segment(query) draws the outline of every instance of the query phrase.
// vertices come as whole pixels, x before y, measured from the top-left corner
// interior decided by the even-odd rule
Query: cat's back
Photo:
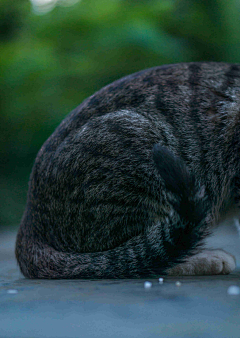
[[[207,106],[214,106],[216,101],[238,101],[236,95],[240,89],[240,65],[220,62],[194,62],[190,63],[185,63],[166,65],[152,68],[141,71],[122,78],[106,86],[87,99],[74,110],[65,120],[61,127],[67,126],[68,131],[72,129],[78,128],[91,118],[126,109],[136,109],[140,112],[150,115],[154,113],[175,115],[171,108],[182,110],[187,114],[189,109],[194,107],[202,110]]]
[[[103,88],[88,98],[67,116],[42,147],[37,157],[37,163],[48,161],[50,157],[54,154],[61,144],[71,143],[77,133],[89,123],[103,123],[110,118],[114,124],[115,117],[121,113],[137,114],[143,118],[142,125],[148,120],[149,125],[145,124],[148,129],[160,135],[166,145],[174,143],[185,160],[184,150],[191,139],[195,149],[195,143],[202,144],[214,141],[212,137],[213,130],[217,133],[223,128],[224,120],[233,118],[238,113],[240,105],[240,65],[236,64],[205,62],[192,62],[160,66],[138,72],[118,80]],[[129,123],[134,124],[137,128],[136,119],[129,118]]]
[[[208,62],[196,62],[191,63],[184,63],[160,66],[138,72],[120,79],[103,88],[88,98],[68,115],[48,140],[47,145],[48,150],[54,150],[65,137],[78,129],[91,119],[122,110],[134,110],[151,119],[155,119],[159,116],[171,124],[178,123],[178,115],[187,115],[191,118],[197,115],[196,120],[199,120],[198,116],[202,114],[215,115],[222,109],[228,110],[231,105],[231,110],[234,109],[234,105],[239,105],[240,77],[240,66],[235,64]]]
[[[138,72],[118,80],[103,88],[87,99],[68,115],[40,149],[35,162],[35,172],[49,170],[49,162],[56,166],[60,163],[55,159],[60,157],[63,147],[70,155],[71,151],[74,157],[74,151],[76,136],[83,132],[83,138],[87,143],[86,132],[90,140],[97,132],[98,126],[103,125],[101,143],[105,140],[106,146],[111,147],[112,140],[107,138],[108,133],[104,130],[104,126],[111,120],[111,124],[121,124],[123,128],[115,127],[115,133],[126,135],[126,125],[133,130],[135,127],[135,132],[132,136],[132,141],[137,138],[142,138],[143,141],[149,139],[147,143],[149,148],[161,139],[165,145],[174,150],[188,163],[192,152],[199,153],[199,148],[208,147],[210,142],[213,149],[219,141],[218,136],[226,123],[226,120],[234,120],[239,111],[240,103],[240,65],[236,64],[205,62],[195,62],[160,66]],[[126,122],[122,123],[122,113]],[[93,126],[95,123],[95,127],[86,129],[89,125]]]
[[[238,93],[240,88],[240,65],[220,62],[194,62],[190,63],[185,63],[165,65],[144,70],[124,77],[104,87],[87,99],[70,113],[60,125],[53,134],[52,137],[62,139],[71,131],[80,127],[92,118],[125,109],[137,109],[150,115],[153,112],[162,114],[167,110],[170,115],[174,115],[170,108],[175,108],[184,109],[186,114],[188,108],[195,106],[200,110],[219,99],[233,102],[236,98],[236,93]],[[206,99],[203,100],[204,94]]]

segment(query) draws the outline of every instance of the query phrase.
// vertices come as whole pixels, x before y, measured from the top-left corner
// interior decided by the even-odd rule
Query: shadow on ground
[[[228,295],[228,288],[233,285],[240,286],[240,268],[239,264],[234,273],[226,276],[220,276],[164,278],[163,284],[159,284],[158,279],[151,279],[152,287],[148,289],[143,288],[145,280],[103,280],[99,281],[91,280],[26,280],[19,272],[14,256],[14,244],[16,231],[9,232],[5,231],[0,234],[0,338],[25,338],[45,338],[107,337],[120,338],[127,337],[148,338],[152,337],[177,338],[195,337],[230,338],[240,337],[240,295]],[[236,229],[229,224],[228,228],[220,227],[215,237],[209,240],[208,246],[215,248],[222,248],[236,255],[238,265],[240,261],[240,240]],[[180,281],[181,285],[177,286],[176,281]]]

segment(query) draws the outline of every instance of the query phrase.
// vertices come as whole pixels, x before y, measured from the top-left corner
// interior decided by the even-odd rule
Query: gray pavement
[[[236,229],[230,226],[218,228],[217,235],[210,240],[207,247],[222,248],[236,255],[238,267],[232,274],[225,276],[187,277],[165,277],[163,284],[159,284],[158,279],[151,279],[152,285],[151,289],[144,289],[144,280],[89,280],[27,280],[19,272],[14,256],[14,244],[16,231],[1,231],[0,236],[0,338],[43,338],[107,337],[119,338],[126,337],[148,338],[153,337],[181,337],[221,337],[231,338],[240,337],[240,295],[229,295],[227,291],[229,287],[233,285],[240,286],[240,239]],[[175,285],[177,281],[181,282],[180,286]]]

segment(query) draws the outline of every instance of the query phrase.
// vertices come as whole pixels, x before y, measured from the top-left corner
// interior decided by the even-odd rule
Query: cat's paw
[[[168,275],[209,275],[228,274],[235,269],[236,264],[236,260],[234,256],[220,249],[214,250],[205,250],[193,256],[188,258],[186,262],[179,264],[174,267],[169,269],[166,271]]]

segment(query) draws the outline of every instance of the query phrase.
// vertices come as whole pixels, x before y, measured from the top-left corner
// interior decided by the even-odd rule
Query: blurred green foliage
[[[203,0],[199,1],[181,0],[83,0],[71,7],[56,7],[50,12],[43,15],[37,15],[33,12],[30,1],[10,1],[0,0],[0,102],[1,106],[0,123],[0,161],[1,165],[0,180],[1,191],[0,200],[0,224],[8,225],[19,223],[26,199],[27,183],[33,161],[39,148],[68,112],[77,106],[84,99],[105,85],[120,77],[142,69],[168,63],[205,60],[239,62],[240,58],[240,2],[236,0]]]

